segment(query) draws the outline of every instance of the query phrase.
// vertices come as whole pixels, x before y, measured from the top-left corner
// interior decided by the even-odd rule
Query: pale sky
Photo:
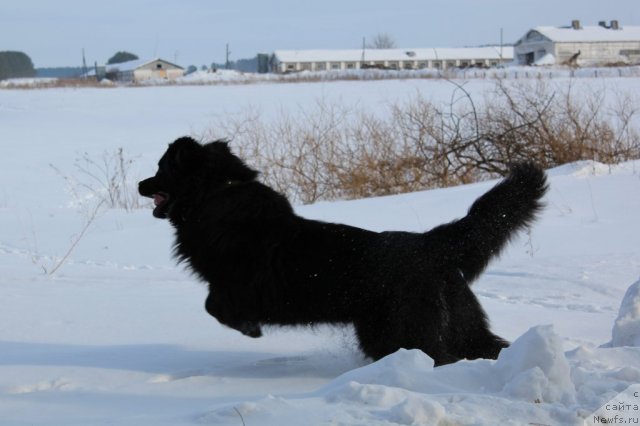
[[[617,19],[621,25],[640,25],[640,0],[317,0],[313,1],[297,0],[237,0],[229,1],[207,0],[112,0],[99,2],[82,0],[0,0],[0,51],[13,50],[23,51],[30,56],[36,67],[63,66],[81,66],[83,48],[88,65],[105,63],[116,51],[125,50],[136,54],[142,59],[162,58],[184,66],[225,62],[225,45],[229,43],[232,60],[254,57],[258,53],[270,53],[278,49],[348,49],[361,47],[363,37],[372,38],[379,33],[390,34],[399,48],[474,46],[499,42],[502,27],[505,42],[514,42],[529,29],[541,25],[569,25],[572,19],[579,19],[583,25],[596,25],[598,21]]]

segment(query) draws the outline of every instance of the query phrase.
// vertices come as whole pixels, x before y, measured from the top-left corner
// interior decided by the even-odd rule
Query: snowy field
[[[97,200],[84,195],[73,179],[87,178],[73,166],[85,155],[97,160],[121,147],[135,162],[131,170],[132,181],[151,175],[167,143],[182,135],[204,135],[216,120],[250,107],[270,114],[327,99],[382,111],[391,103],[421,93],[429,99],[448,101],[454,86],[437,80],[393,80],[389,81],[90,89],[0,90],[0,425],[493,425],[579,425],[609,401],[640,380],[640,161],[610,167],[593,163],[572,164],[549,171],[551,188],[545,199],[548,207],[529,235],[521,235],[473,286],[497,333],[515,343],[495,361],[465,361],[434,369],[431,358],[416,350],[402,350],[374,364],[360,356],[351,330],[319,326],[315,329],[270,329],[263,338],[254,340],[222,327],[203,310],[206,288],[171,258],[172,230],[167,222],[152,218],[150,209],[101,210],[81,235]],[[420,231],[464,215],[471,202],[496,182],[486,182],[467,186],[381,198],[296,207],[302,216],[346,223],[374,230]],[[640,78],[581,79],[572,83],[613,92],[640,93]],[[473,80],[465,87],[475,96],[490,88],[486,80]],[[610,413],[640,416],[640,412],[616,411]],[[623,407],[640,404],[638,397]],[[567,84],[568,80],[554,79],[554,84]],[[60,263],[75,242],[75,249]]]

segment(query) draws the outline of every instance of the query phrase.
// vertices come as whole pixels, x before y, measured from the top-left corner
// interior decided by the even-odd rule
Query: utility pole
[[[82,64],[83,62],[82,71],[82,78],[85,79],[87,78],[88,70],[85,57],[85,51],[83,47],[82,52]]]
[[[500,28],[500,64],[504,63],[503,62],[503,28]]]
[[[231,52],[229,49],[229,45],[227,42],[226,47],[226,54],[225,69],[229,69],[230,67],[230,62],[229,60]]]

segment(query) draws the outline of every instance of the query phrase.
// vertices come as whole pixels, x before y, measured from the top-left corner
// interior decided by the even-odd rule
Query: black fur
[[[210,287],[205,309],[222,323],[252,337],[261,337],[261,325],[304,325],[318,323],[353,323],[360,347],[367,356],[378,359],[401,348],[420,348],[440,365],[461,359],[494,358],[508,343],[491,333],[484,311],[469,287],[515,233],[531,224],[541,207],[540,200],[547,188],[544,172],[530,162],[513,165],[510,175],[474,202],[466,216],[423,233],[393,232],[378,233],[350,226],[305,219],[296,215],[285,197],[256,180],[257,174],[232,153],[225,142],[217,141],[202,146],[191,138],[181,138],[171,144],[159,163],[158,174],[139,183],[139,194],[156,198],[155,217],[169,219],[176,230],[176,255],[190,266]]]

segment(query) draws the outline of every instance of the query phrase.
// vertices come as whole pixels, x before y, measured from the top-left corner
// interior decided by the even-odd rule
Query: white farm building
[[[632,64],[640,62],[640,26],[622,26],[615,20],[608,23],[602,21],[596,26],[582,26],[580,21],[574,20],[570,26],[564,27],[540,26],[530,30],[516,42],[514,47],[515,63],[522,65],[550,65],[554,64],[583,65],[599,65],[625,63]]]
[[[106,65],[105,69],[106,77],[111,80],[123,82],[139,82],[147,80],[173,80],[184,75],[185,69],[163,59],[158,58],[151,60],[135,60],[117,64]]]
[[[270,71],[280,73],[307,71],[343,70],[369,68],[392,69],[398,70],[403,69],[411,70],[428,68],[441,69],[475,67],[491,67],[513,61],[513,48],[509,46],[490,46],[474,48],[429,48],[407,49],[377,49],[327,50],[276,50],[270,59]]]

